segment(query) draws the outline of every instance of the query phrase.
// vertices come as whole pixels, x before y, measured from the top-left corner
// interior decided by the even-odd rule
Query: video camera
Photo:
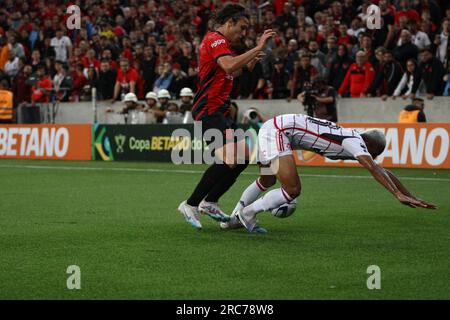
[[[306,89],[305,92],[305,98],[304,103],[305,111],[307,112],[308,116],[314,116],[314,110],[316,106],[317,102],[316,98],[314,97],[313,96],[313,95],[317,95],[319,94],[319,90],[315,89]]]

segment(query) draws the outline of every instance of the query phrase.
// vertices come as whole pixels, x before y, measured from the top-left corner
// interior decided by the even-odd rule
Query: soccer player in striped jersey
[[[198,230],[202,228],[199,218],[199,213],[205,214],[217,221],[227,221],[231,218],[223,212],[218,205],[218,200],[234,183],[242,171],[247,167],[247,163],[239,163],[237,158],[230,159],[226,150],[248,150],[244,140],[236,141],[227,138],[235,126],[230,114],[230,95],[233,84],[233,77],[238,75],[244,67],[252,69],[257,61],[264,56],[263,50],[266,43],[275,33],[269,29],[264,31],[255,47],[240,55],[236,55],[231,48],[231,43],[240,41],[247,31],[249,24],[249,16],[244,7],[238,4],[229,4],[216,13],[213,21],[215,30],[207,33],[202,41],[199,50],[199,76],[200,80],[199,89],[194,98],[192,114],[196,122],[201,122],[203,133],[209,129],[219,129],[223,137],[224,142],[220,148],[215,149],[215,154],[223,163],[214,163],[206,170],[190,197],[181,203],[178,208],[188,223]],[[239,151],[235,154],[248,154],[248,152]]]
[[[249,232],[263,233],[267,231],[258,225],[256,215],[261,212],[271,210],[294,200],[300,195],[301,187],[292,150],[308,150],[331,159],[352,159],[356,160],[371,173],[374,178],[403,204],[414,208],[418,207],[436,209],[436,205],[414,197],[400,181],[389,171],[379,166],[374,159],[384,151],[386,143],[385,135],[380,131],[373,129],[359,134],[356,130],[340,126],[332,122],[319,119],[300,114],[288,114],[278,116],[264,123],[258,134],[258,159],[262,169],[260,177],[245,190],[233,213],[230,222],[221,223],[221,228],[235,228],[241,225],[245,226]],[[260,194],[275,184],[277,179],[281,183],[281,188],[271,190],[262,197],[257,199]],[[270,164],[270,172],[264,171]]]

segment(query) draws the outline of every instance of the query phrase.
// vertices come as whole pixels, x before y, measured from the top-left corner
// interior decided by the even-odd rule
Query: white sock
[[[267,211],[278,207],[283,204],[291,202],[293,200],[282,188],[278,188],[270,191],[266,194],[251,204],[247,206],[243,209],[243,214],[256,214],[263,211]]]
[[[260,183],[259,178],[258,179],[248,186],[241,196],[241,197],[234,210],[233,209],[233,213],[251,204],[258,198],[261,193],[266,191],[267,189]]]

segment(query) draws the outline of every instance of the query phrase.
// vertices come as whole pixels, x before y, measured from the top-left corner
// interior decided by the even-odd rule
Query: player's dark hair
[[[246,11],[245,7],[241,5],[237,4],[227,4],[223,9],[214,14],[212,18],[215,24],[221,25],[225,24],[228,20],[233,19],[231,20],[235,22],[242,18],[244,18],[249,19],[249,15]]]

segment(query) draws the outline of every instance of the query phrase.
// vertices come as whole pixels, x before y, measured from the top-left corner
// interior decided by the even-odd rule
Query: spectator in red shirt
[[[421,19],[421,18],[417,11],[411,8],[410,0],[401,0],[400,3],[400,10],[397,11],[395,15],[395,24],[399,26],[400,17],[405,16],[410,20],[415,20],[420,23]]]
[[[89,49],[86,54],[82,59],[82,62],[85,68],[89,68],[90,66],[94,66],[97,71],[98,69],[99,71],[101,62],[97,59],[96,58],[96,53],[94,49]]]
[[[79,101],[80,97],[81,97],[83,88],[86,84],[87,80],[84,74],[84,68],[83,64],[79,63],[76,67],[72,67],[72,72],[71,72],[73,80],[72,95],[72,100],[77,101]]]
[[[52,86],[52,82],[50,78],[46,73],[46,69],[44,65],[40,65],[37,70],[36,74],[37,80],[35,84],[32,89],[32,94],[31,98],[33,103],[36,103],[49,102],[49,93],[51,92]]]
[[[115,86],[114,91],[113,101],[116,101],[119,97],[121,93],[125,94],[130,92],[137,94],[137,84],[139,79],[139,75],[137,71],[130,67],[130,63],[128,59],[122,58],[120,61],[120,67],[117,74]]]
[[[375,72],[371,64],[367,60],[366,55],[364,51],[359,51],[356,55],[356,63],[352,64],[347,72],[346,76],[340,87],[338,92],[340,96],[347,96],[349,95],[354,98],[361,97],[366,97],[367,94],[373,82],[375,76]]]

